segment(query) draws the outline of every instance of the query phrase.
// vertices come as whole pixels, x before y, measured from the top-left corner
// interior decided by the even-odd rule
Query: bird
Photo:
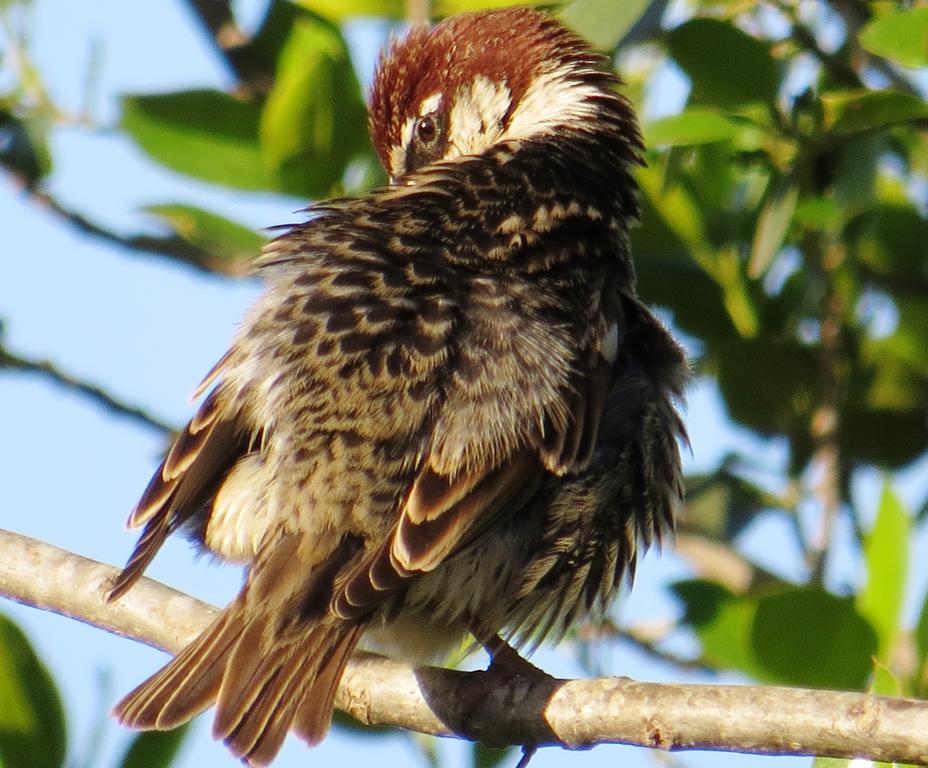
[[[225,560],[246,566],[241,592],[189,646],[117,704],[120,722],[135,729],[170,729],[215,705],[213,735],[248,765],[269,765],[290,730],[312,746],[325,738],[344,667],[359,644],[414,658],[437,658],[468,638],[492,651],[532,649],[545,639],[559,639],[580,621],[603,615],[632,574],[642,549],[669,536],[684,501],[679,449],[687,442],[681,414],[689,368],[682,347],[638,296],[628,234],[640,215],[633,169],[644,161],[636,116],[607,60],[550,14],[531,8],[513,7],[452,16],[433,26],[420,23],[390,43],[378,62],[369,98],[369,134],[390,182],[361,195],[318,203],[265,247],[255,262],[265,289],[246,314],[231,345],[196,390],[202,404],[168,450],[128,521],[142,534],[107,598],[115,601],[134,585],[169,535],[179,532]]]

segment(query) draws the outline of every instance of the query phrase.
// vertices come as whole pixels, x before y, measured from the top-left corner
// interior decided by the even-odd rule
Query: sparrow
[[[169,535],[180,531],[225,560],[245,564],[248,575],[239,594],[195,641],[116,705],[115,714],[128,727],[165,730],[215,705],[213,734],[249,765],[270,764],[290,730],[312,745],[324,738],[345,664],[362,639],[393,652],[432,659],[470,635],[489,648],[531,647],[607,610],[644,547],[670,533],[683,495],[679,450],[686,433],[678,411],[689,371],[681,348],[637,296],[628,235],[639,214],[633,170],[643,160],[635,115],[607,61],[551,16],[525,7],[453,16],[434,27],[418,25],[381,56],[370,95],[370,134],[391,183],[358,197],[322,202],[265,248],[255,265],[266,286],[226,352],[196,390],[203,403],[171,447],[128,520],[143,532],[108,597],[115,600],[133,586]]]

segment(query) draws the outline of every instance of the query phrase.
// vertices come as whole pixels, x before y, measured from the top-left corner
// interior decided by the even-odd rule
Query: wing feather
[[[572,365],[573,371],[562,388],[561,397],[540,420],[544,425],[515,451],[501,457],[485,445],[468,443],[469,436],[460,431],[457,444],[444,435],[438,455],[427,455],[398,507],[396,520],[383,542],[345,579],[333,602],[333,611],[344,618],[358,618],[371,612],[416,576],[431,571],[484,536],[509,515],[517,514],[551,472],[560,475],[580,472],[590,465],[604,408],[614,377],[613,361],[605,356],[609,333],[616,334],[616,318],[599,316],[587,339]],[[454,408],[457,398],[474,396],[473,378],[460,385],[468,392],[455,393],[453,382],[446,391],[445,408]],[[526,413],[539,404],[528,397],[514,403],[513,424],[526,422]],[[507,434],[497,444],[507,445],[517,441]],[[448,462],[450,456],[460,457],[456,464]],[[558,417],[566,410],[567,418]],[[442,424],[440,414],[435,424]]]
[[[168,535],[189,519],[211,499],[226,474],[248,450],[249,438],[238,422],[240,417],[225,406],[223,394],[220,387],[209,395],[183,431],[178,435],[127,521],[130,527],[145,526],[126,565],[107,595],[107,601],[117,600],[137,581],[162,546]]]
[[[544,472],[534,452],[525,450],[488,473],[475,476],[460,476],[453,480],[439,475],[430,467],[425,467],[413,484],[407,501],[385,542],[353,572],[336,596],[333,607],[336,614],[346,619],[365,615],[403,586],[409,578],[433,570],[449,557],[473,544],[498,521],[518,510],[541,484]],[[448,489],[448,493],[434,494],[434,489],[444,483]],[[429,489],[420,495],[419,488]]]

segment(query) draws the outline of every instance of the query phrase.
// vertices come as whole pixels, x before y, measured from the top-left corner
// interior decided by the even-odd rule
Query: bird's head
[[[481,153],[498,142],[516,139],[533,139],[568,131],[589,133],[599,129],[628,132],[628,143],[637,146],[637,129],[629,106],[615,91],[619,79],[604,70],[604,60],[582,40],[544,12],[518,7],[459,15],[430,28],[424,25],[415,26],[404,39],[394,42],[382,56],[374,80],[370,101],[370,130],[373,144],[392,180],[397,181],[430,163]]]

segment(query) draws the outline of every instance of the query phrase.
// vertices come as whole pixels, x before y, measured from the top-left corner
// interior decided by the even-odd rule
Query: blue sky
[[[179,425],[190,415],[189,393],[224,349],[241,314],[260,286],[208,277],[152,257],[122,251],[81,235],[36,207],[5,179],[0,180],[0,311],[9,348],[28,357],[49,359],[65,370]],[[5,438],[0,447],[0,525],[96,559],[121,565],[135,538],[123,529],[124,520],[147,481],[164,446],[158,435],[34,378],[0,374],[0,420]],[[118,94],[225,85],[226,73],[181,3],[128,3],[117,0],[65,4],[36,0],[29,25],[35,59],[56,101],[68,112],[79,112],[92,43],[103,54],[93,114],[105,126],[118,118]],[[153,203],[185,202],[209,207],[257,228],[290,221],[305,201],[232,194],[161,170],[116,133],[63,126],[52,133],[55,168],[48,187],[62,203],[118,231],[129,233],[154,226],[138,209]],[[3,602],[0,609],[24,626],[61,686],[70,722],[70,753],[78,766],[88,747],[92,727],[113,702],[166,660],[163,654],[65,619]],[[687,421],[694,445],[688,468],[709,469],[731,447],[745,448],[776,467],[784,460],[778,445],[761,445],[726,422],[712,385],[701,382],[691,394]],[[196,558],[185,541],[169,542],[148,574],[217,604],[224,604],[238,588],[240,573]],[[416,766],[415,750],[400,736],[353,740],[335,733],[310,756],[301,743],[291,739],[277,766],[386,761]],[[668,578],[686,576],[684,565],[670,553],[645,559],[636,589],[619,610],[626,621],[661,621],[674,618],[678,609],[662,588]],[[754,527],[744,545],[780,573],[799,576],[800,564],[779,524],[767,520]],[[639,749],[610,747],[570,755],[546,749],[533,760],[532,766],[653,765],[654,757]],[[685,679],[675,670],[657,666],[621,646],[603,650],[608,670],[650,680]],[[209,720],[201,718],[177,766],[237,765],[208,735]],[[350,35],[360,68],[370,70],[375,57],[373,28],[355,24]],[[581,674],[567,652],[540,651],[535,660],[555,675]],[[686,755],[679,758],[684,765],[760,765],[760,759],[728,755]],[[99,765],[112,765],[129,737],[110,720]],[[447,765],[461,765],[462,749],[455,744],[442,744]],[[262,3],[251,0],[242,7],[244,18],[255,20]],[[852,575],[853,563],[836,566]]]

